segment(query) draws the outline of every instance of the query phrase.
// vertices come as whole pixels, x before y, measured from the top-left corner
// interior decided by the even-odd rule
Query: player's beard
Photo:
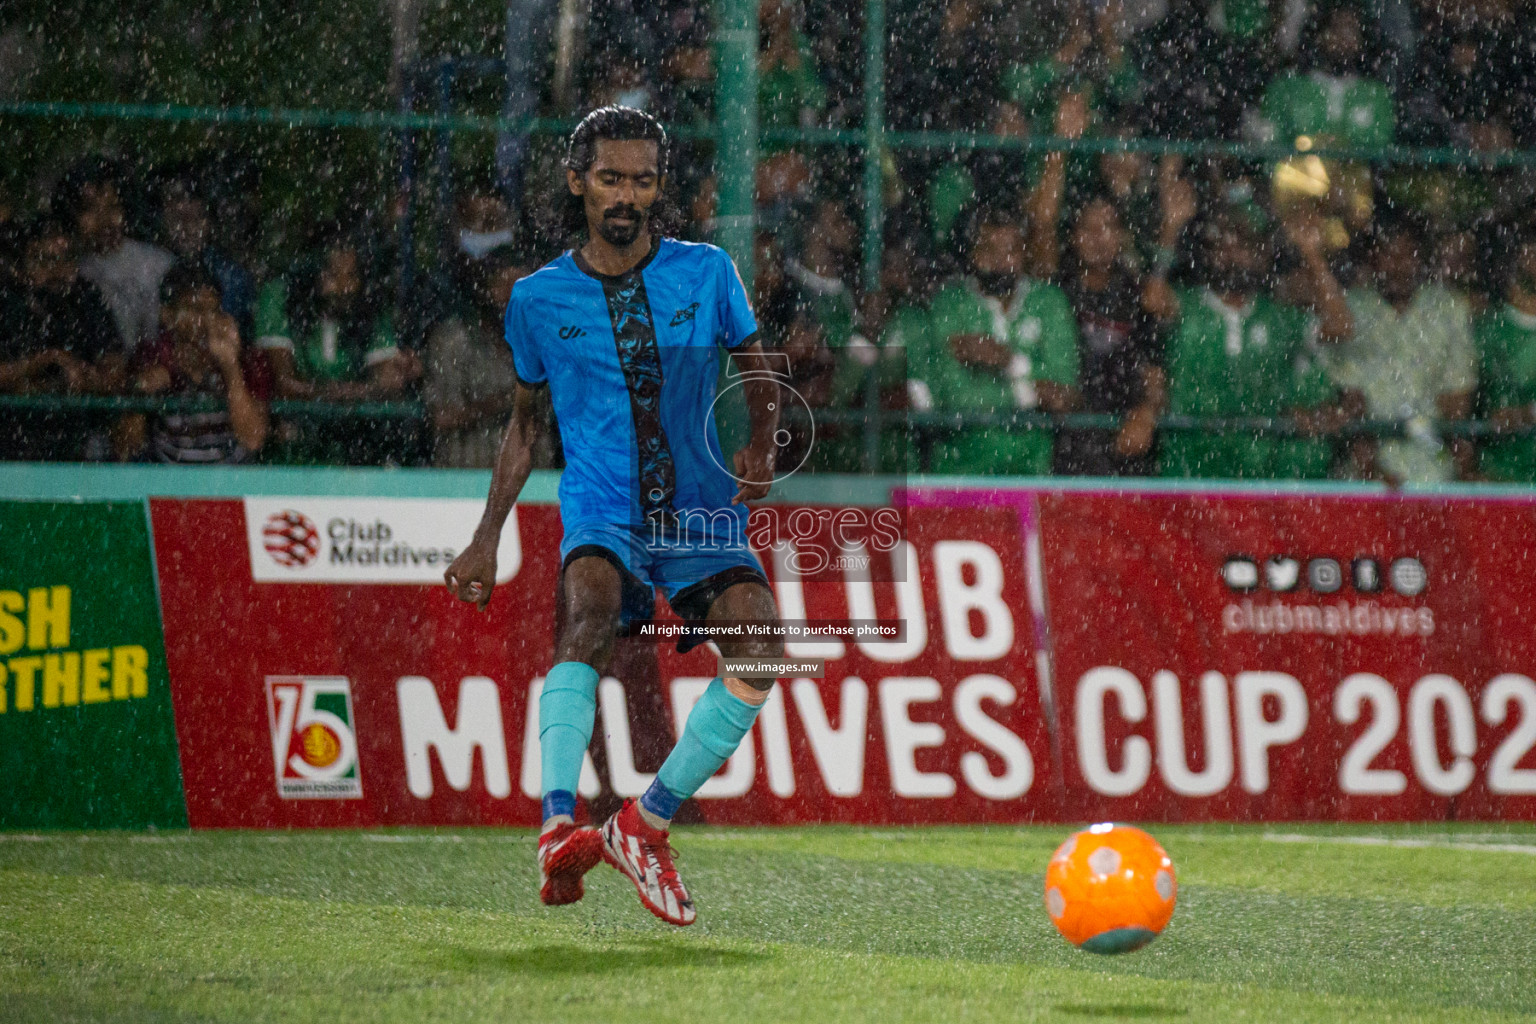
[[[622,248],[634,243],[646,226],[647,220],[646,213],[637,207],[626,205],[619,205],[604,211],[603,217],[598,226],[598,234],[611,245]],[[631,219],[627,225],[617,223],[612,218],[626,216]]]

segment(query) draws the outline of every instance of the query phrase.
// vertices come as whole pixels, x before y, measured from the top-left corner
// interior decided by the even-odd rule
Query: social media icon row
[[[1230,590],[1244,592],[1256,590],[1261,586],[1273,592],[1284,593],[1298,589],[1304,580],[1308,589],[1318,594],[1332,594],[1342,589],[1345,583],[1345,568],[1338,560],[1326,557],[1311,558],[1305,562],[1287,555],[1272,556],[1261,563],[1249,556],[1235,555],[1226,560],[1221,569],[1223,581]],[[1401,597],[1416,597],[1427,588],[1428,576],[1424,566],[1416,557],[1401,557],[1391,561],[1384,574],[1379,560],[1368,557],[1356,557],[1348,565],[1348,580],[1356,592],[1369,594],[1380,593],[1386,584]]]

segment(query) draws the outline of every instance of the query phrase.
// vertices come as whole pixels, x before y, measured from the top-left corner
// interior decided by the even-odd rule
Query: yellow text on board
[[[126,645],[69,651],[71,594],[69,586],[34,587],[25,592],[0,589],[0,659],[0,706],[0,713],[33,711],[38,707],[53,708],[148,697],[148,651],[141,645]]]

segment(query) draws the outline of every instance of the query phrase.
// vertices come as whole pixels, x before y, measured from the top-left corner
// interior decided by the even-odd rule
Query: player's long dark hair
[[[588,229],[583,198],[569,191],[564,172],[568,170],[584,176],[595,160],[597,143],[602,140],[617,141],[644,140],[656,142],[658,152],[658,174],[663,180],[663,188],[649,210],[648,225],[653,236],[675,234],[681,226],[680,212],[664,185],[669,163],[670,140],[661,122],[650,113],[630,107],[608,106],[593,110],[580,123],[570,136],[567,152],[547,207],[554,215],[553,234],[573,241],[585,237]]]

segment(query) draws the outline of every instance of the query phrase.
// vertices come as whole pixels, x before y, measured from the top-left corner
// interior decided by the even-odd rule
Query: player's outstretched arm
[[[445,572],[445,583],[460,600],[474,602],[483,611],[488,604],[495,584],[497,564],[496,554],[504,524],[531,472],[533,447],[541,429],[535,398],[535,391],[518,383],[514,397],[512,415],[497,456],[486,507],[470,544],[454,560]]]
[[[779,422],[780,388],[760,342],[754,342],[733,352],[738,369],[744,376],[744,389],[750,423],[749,442],[734,454],[734,471],[740,487],[731,504],[764,498],[769,492],[773,478],[777,451],[776,434]]]

